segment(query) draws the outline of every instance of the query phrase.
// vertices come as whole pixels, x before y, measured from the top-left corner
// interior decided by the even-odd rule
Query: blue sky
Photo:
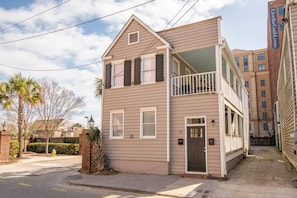
[[[104,16],[149,1],[147,0],[69,0],[64,4],[51,10],[11,28],[6,29],[0,32],[0,80],[4,80],[16,73],[22,72],[24,76],[29,76],[35,79],[47,78],[58,82],[61,86],[74,91],[77,95],[85,97],[87,105],[84,110],[84,114],[74,117],[72,121],[85,124],[85,116],[93,115],[95,121],[98,125],[100,121],[100,101],[94,97],[94,78],[102,75],[102,67],[100,62],[84,67],[59,71],[35,71],[40,70],[66,69],[74,66],[96,62],[100,60],[101,56],[108,47],[130,16],[134,14],[153,29],[157,31],[162,30],[178,11],[188,1],[173,0],[169,1],[157,0],[136,8],[107,17]],[[267,4],[268,0],[201,0],[175,25],[177,26],[217,16],[222,16],[222,32],[231,49],[257,49],[266,48],[266,38]],[[4,28],[55,6],[64,1],[58,0],[0,0],[0,29]],[[51,31],[93,19],[99,17],[104,18],[91,23],[44,36],[6,44],[1,43]],[[179,14],[177,18],[181,17],[183,13],[198,0],[191,0]],[[32,70],[26,71],[3,66],[3,65]]]

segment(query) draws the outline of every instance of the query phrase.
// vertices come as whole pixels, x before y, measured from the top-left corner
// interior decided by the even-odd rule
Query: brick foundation
[[[10,133],[7,131],[1,131],[0,134],[0,162],[4,162],[9,160],[10,143]]]

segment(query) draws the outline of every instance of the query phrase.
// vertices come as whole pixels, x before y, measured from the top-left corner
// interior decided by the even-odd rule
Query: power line
[[[141,54],[145,52],[145,51],[150,49],[157,40],[158,39],[162,38],[162,36],[164,36],[172,29],[168,29],[168,31],[167,31],[163,34],[158,34],[160,35],[159,37],[154,39],[141,53]],[[200,0],[196,0],[196,2],[187,10],[186,11],[172,26],[171,24],[171,28],[173,28],[173,26],[177,23],[192,9],[199,1]],[[188,0],[176,14],[168,23],[163,30],[165,30],[165,29],[174,19],[183,9],[186,5],[187,4],[188,4],[190,0]]]
[[[176,26],[176,22],[177,23],[190,11],[199,1],[200,0],[196,0],[196,1],[183,15],[170,27],[172,28],[175,24]]]
[[[186,2],[185,3],[179,10],[175,15],[167,24],[163,29],[163,30],[167,28],[168,25],[169,27],[169,25],[178,15],[184,8],[191,0],[189,0]]]
[[[68,0],[66,1],[65,1],[54,6],[48,9],[34,15],[18,22],[8,26],[1,29],[0,30],[0,31],[4,32],[3,31],[15,26],[20,25],[18,24],[24,23],[24,22],[29,20],[40,15],[49,11],[58,7],[71,1],[72,0]]]
[[[62,31],[79,26],[89,23],[99,20],[103,19],[104,18],[112,16],[120,13],[123,12],[133,9],[137,7],[139,7],[149,3],[156,0],[149,0],[149,1],[139,4],[136,5],[125,9],[120,10],[116,12],[106,15],[102,17],[95,18],[91,20],[80,23],[70,26],[69,26],[59,29],[53,31],[47,32],[32,36],[22,38],[8,41],[0,42],[1,45],[4,44],[12,43],[20,41],[26,40],[43,36],[51,34]]]
[[[13,69],[27,71],[41,72],[48,71],[58,71],[67,70],[74,69],[87,66],[95,64],[102,62],[103,61],[96,61],[94,62],[93,62],[85,64],[75,66],[71,67],[56,69],[39,69],[41,70],[33,69],[27,69],[13,66],[0,63],[0,65],[8,68]]]

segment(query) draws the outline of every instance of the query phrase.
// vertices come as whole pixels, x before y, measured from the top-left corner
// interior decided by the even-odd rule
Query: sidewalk
[[[144,197],[173,197],[216,198],[231,198],[235,197],[260,198],[268,198],[272,197],[277,198],[297,198],[297,187],[295,179],[297,178],[289,169],[288,163],[284,160],[279,152],[272,147],[253,147],[254,153],[243,161],[228,174],[229,180],[198,179],[194,178],[187,178],[176,175],[167,175],[163,176],[159,175],[132,174],[124,173],[120,173],[108,175],[82,174],[84,173],[73,172],[71,176],[65,178],[66,183],[73,185],[111,189],[112,190],[126,191],[134,193],[148,194]],[[70,156],[60,155],[54,156],[41,154],[27,153],[15,163],[25,165],[21,167],[27,167],[25,164],[36,163],[43,161],[54,161],[59,159],[64,160],[75,158],[78,163],[81,162],[81,156]],[[15,170],[13,164],[0,166],[0,169],[5,169],[5,172]],[[33,165],[31,168],[37,169]]]
[[[53,161],[59,159],[68,159],[77,158],[81,158],[81,156],[77,155],[63,155],[57,154],[56,156],[52,156],[51,153],[47,154],[48,155],[44,154],[33,153],[27,152],[29,153],[24,153],[22,154],[22,158],[17,160],[15,163],[19,163],[23,164],[35,162],[46,161]]]
[[[185,178],[174,175],[164,176],[154,175],[132,174],[120,173],[116,175],[99,175],[77,174],[66,178],[66,182],[72,185],[86,186],[91,187],[105,188],[115,190],[126,191],[140,193],[169,196],[170,197],[204,197],[225,198],[241,197],[262,198],[264,197],[297,198],[297,189],[295,188],[269,187],[265,186],[249,185],[233,184],[223,181],[204,179]]]
[[[292,180],[293,173],[286,172],[288,164],[281,160],[282,156],[272,147],[255,147],[254,155],[251,156],[242,161],[235,169],[230,172],[230,176],[228,180],[220,180],[187,178],[174,175],[164,175],[166,176],[155,175],[135,174],[121,173],[110,175],[96,175],[77,173],[65,179],[67,183],[74,185],[104,188],[115,190],[134,192],[154,195],[158,195],[172,197],[186,197],[221,198],[231,198],[235,197],[260,198],[264,197],[268,198],[272,197],[277,198],[297,198],[297,189]]]

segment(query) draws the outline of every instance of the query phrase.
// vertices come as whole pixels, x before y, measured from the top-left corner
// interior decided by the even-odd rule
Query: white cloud
[[[111,43],[113,38],[109,35],[103,35],[104,32],[111,32],[113,36],[117,34],[132,14],[134,14],[155,30],[162,30],[183,5],[187,1],[173,0],[168,3],[168,1],[154,1],[143,6],[101,19],[106,26],[100,27],[96,33],[88,34],[86,30],[82,28],[85,26],[80,26],[41,37],[26,40],[13,43],[0,45],[0,63],[33,70],[65,68],[88,63],[100,60],[101,56]],[[26,37],[54,30],[99,17],[103,17],[110,14],[129,7],[146,2],[137,0],[124,1],[112,0],[99,1],[95,0],[73,0],[57,8],[47,12],[39,16],[4,31],[0,35],[0,43],[3,42]],[[102,76],[102,67],[101,62],[87,67],[68,70],[46,72],[26,71],[21,71],[25,75],[31,76],[35,79],[47,78],[59,82],[62,86],[74,91],[77,95],[85,97],[87,105],[85,109],[85,114],[77,117],[76,121],[85,124],[85,116],[93,115],[94,119],[99,123],[101,106],[99,99],[94,97],[94,78],[97,76]],[[58,4],[58,2],[53,0],[38,0],[32,4],[9,10],[0,7],[0,29],[18,22],[35,14],[43,11]],[[240,2],[240,0],[201,0],[180,20],[179,25],[204,19],[212,16],[212,11],[236,2]],[[1,71],[1,76],[10,76],[17,73],[21,70],[10,69],[0,65]],[[174,22],[196,1],[192,0],[178,15]]]

